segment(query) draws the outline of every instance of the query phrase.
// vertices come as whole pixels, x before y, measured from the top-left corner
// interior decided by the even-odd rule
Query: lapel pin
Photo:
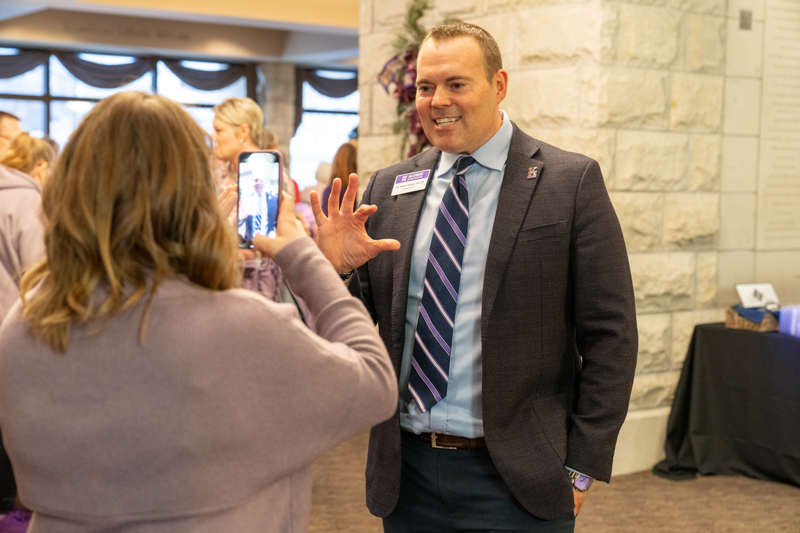
[[[528,172],[527,179],[537,178],[538,176],[538,167],[529,167]]]

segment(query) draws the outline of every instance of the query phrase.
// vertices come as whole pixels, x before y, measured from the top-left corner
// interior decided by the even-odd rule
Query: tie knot
[[[465,156],[467,157],[462,157],[457,160],[456,164],[456,168],[455,175],[464,175],[469,167],[474,163],[475,163],[475,159],[470,156]]]

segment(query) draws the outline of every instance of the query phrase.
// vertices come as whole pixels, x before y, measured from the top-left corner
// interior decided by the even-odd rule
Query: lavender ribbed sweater
[[[35,511],[29,532],[209,533],[301,532],[307,529],[311,490],[310,463],[323,452],[356,433],[391,416],[397,405],[397,384],[388,355],[360,301],[353,299],[312,241],[306,237],[287,246],[275,258],[293,290],[304,299],[316,320],[318,337],[301,324],[292,305],[274,303],[241,288],[216,293],[175,278],[164,283],[154,298],[144,344],[138,341],[142,303],[116,317],[99,333],[92,328],[74,326],[66,354],[59,354],[32,338],[17,303],[0,329],[0,425],[24,503]]]

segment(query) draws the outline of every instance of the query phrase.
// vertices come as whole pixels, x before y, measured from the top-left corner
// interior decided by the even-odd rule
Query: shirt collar
[[[507,158],[507,154],[513,132],[513,127],[510,120],[505,112],[500,110],[503,120],[502,124],[498,131],[486,142],[483,145],[470,155],[483,167],[497,171],[502,171]],[[442,154],[439,165],[442,170],[446,169],[449,170],[463,154],[457,154],[442,152]]]

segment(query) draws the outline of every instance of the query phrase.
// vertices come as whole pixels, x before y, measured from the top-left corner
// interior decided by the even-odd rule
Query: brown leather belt
[[[431,445],[431,447],[439,449],[474,449],[486,447],[485,438],[467,438],[438,433],[426,433],[418,435],[407,431],[403,431],[404,434]]]

